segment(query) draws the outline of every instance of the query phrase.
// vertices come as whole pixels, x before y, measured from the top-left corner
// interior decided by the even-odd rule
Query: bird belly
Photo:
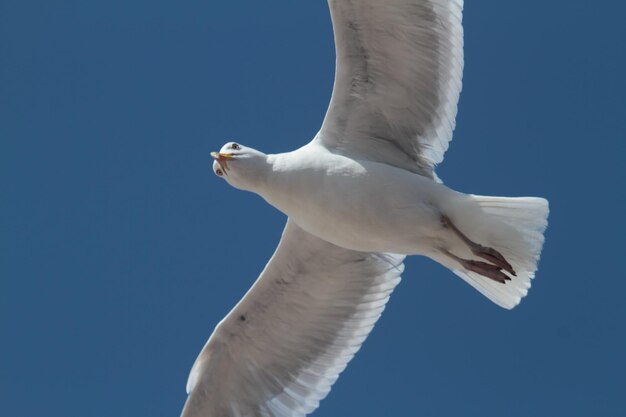
[[[427,205],[399,209],[390,207],[382,212],[387,216],[381,217],[378,211],[372,213],[364,210],[349,213],[343,210],[323,209],[319,210],[320,216],[295,215],[290,217],[306,231],[334,244],[349,249],[366,252],[387,252],[405,254],[427,254],[436,243],[439,228],[437,211],[434,207]],[[352,221],[355,217],[359,221]]]
[[[270,203],[285,213],[304,230],[336,245],[357,251],[428,255],[442,245],[441,205],[441,201],[454,192],[443,185],[422,176],[382,164],[370,163],[366,165],[360,164],[358,168],[335,167],[318,175],[303,175],[297,188],[292,188],[272,200],[266,198]]]

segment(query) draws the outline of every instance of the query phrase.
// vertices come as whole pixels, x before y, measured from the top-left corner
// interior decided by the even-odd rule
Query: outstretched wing
[[[247,294],[217,326],[193,366],[187,386],[188,398],[181,417],[256,417],[303,416],[315,410],[369,333],[382,312],[394,287],[399,283],[404,257],[399,255],[362,253],[341,248],[320,239],[304,231],[292,221],[288,221],[279,246],[263,272]]]
[[[316,138],[325,146],[348,155],[390,164],[434,178],[434,166],[441,161],[452,137],[461,87],[463,60],[462,0],[329,0],[333,23],[337,59],[335,82],[331,102],[321,129]]]

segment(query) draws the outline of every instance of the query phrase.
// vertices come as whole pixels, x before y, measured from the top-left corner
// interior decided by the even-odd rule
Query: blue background
[[[153,0],[69,1],[1,0],[0,9],[0,415],[14,417],[57,416],[178,416],[185,399],[184,385],[192,362],[215,325],[251,285],[276,246],[286,218],[256,196],[235,190],[213,175],[208,152],[233,139],[268,152],[288,151],[309,141],[320,126],[332,89],[334,58],[330,20],[325,1],[157,1]],[[513,312],[498,308],[442,267],[420,257],[408,260],[405,276],[378,325],[314,416],[626,416],[625,210],[624,178],[626,97],[626,28],[623,2],[566,0],[510,2],[484,0],[466,5],[466,68],[455,139],[438,173],[451,188],[479,194],[548,197],[552,211],[541,265],[529,297]]]

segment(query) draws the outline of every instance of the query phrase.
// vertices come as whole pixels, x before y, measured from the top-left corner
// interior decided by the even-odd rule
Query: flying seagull
[[[273,417],[304,416],[315,410],[375,325],[403,271],[405,255],[424,255],[444,265],[502,308],[512,309],[526,295],[537,267],[547,224],[548,202],[541,198],[487,197],[460,193],[445,186],[435,174],[435,165],[442,161],[454,128],[463,69],[462,0],[329,0],[336,47],[336,78],[330,104],[320,131],[311,142],[294,151],[270,155],[231,141],[212,154],[214,172],[236,188],[256,193],[289,217],[278,248],[251,289],[215,329],[193,366],[187,384],[188,397],[181,417]]]

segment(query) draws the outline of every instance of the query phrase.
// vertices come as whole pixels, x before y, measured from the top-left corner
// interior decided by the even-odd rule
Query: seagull
[[[336,74],[332,98],[321,128],[311,142],[294,151],[269,155],[236,142],[227,142],[219,151],[211,153],[214,173],[238,189],[254,192],[289,217],[276,251],[252,287],[216,327],[192,367],[186,387],[188,395],[181,417],[296,417],[313,412],[368,336],[401,278],[404,257],[411,255],[427,256],[455,273],[494,303],[508,310],[516,306],[528,291],[540,257],[549,209],[547,200],[534,197],[510,198],[466,194],[447,188],[435,173],[435,166],[442,161],[454,128],[463,70],[462,0],[328,0],[333,24],[336,53]]]

